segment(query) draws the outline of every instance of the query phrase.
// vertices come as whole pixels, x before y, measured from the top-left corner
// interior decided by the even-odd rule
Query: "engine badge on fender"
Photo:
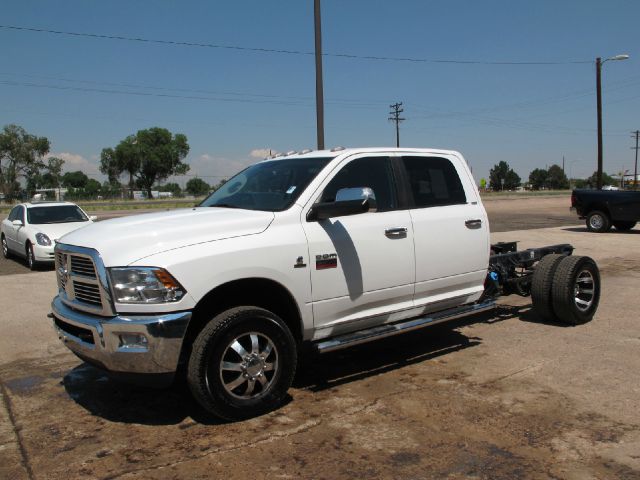
[[[316,255],[316,270],[322,270],[332,268],[337,268],[337,254],[335,253],[328,254]]]

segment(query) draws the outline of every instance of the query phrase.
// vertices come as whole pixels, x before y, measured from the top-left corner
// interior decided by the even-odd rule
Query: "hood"
[[[93,224],[89,221],[84,222],[59,223],[51,224],[30,224],[29,226],[36,231],[44,233],[53,241],[57,240],[68,233]]]
[[[176,210],[131,216],[97,222],[86,227],[72,232],[60,239],[61,243],[84,247],[93,248],[99,252],[106,266],[127,265],[139,259],[165,251],[197,244],[230,238],[262,233],[274,219],[274,214],[269,212],[210,207],[196,207],[198,208]]]

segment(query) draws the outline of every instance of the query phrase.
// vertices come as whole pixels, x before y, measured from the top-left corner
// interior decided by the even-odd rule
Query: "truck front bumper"
[[[81,359],[121,378],[155,386],[166,386],[172,382],[177,368],[183,340],[187,327],[192,315],[190,311],[152,315],[120,315],[112,317],[102,317],[71,309],[57,297],[52,302],[52,316],[54,327],[60,340]]]

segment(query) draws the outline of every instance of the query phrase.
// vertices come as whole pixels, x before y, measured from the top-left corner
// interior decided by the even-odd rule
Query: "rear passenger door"
[[[462,165],[463,160],[454,156],[430,156],[416,155],[404,155],[401,159],[408,185],[410,212],[414,232],[416,280],[414,298],[414,306],[423,308],[423,312],[434,311],[477,300],[483,291],[489,256],[489,236],[488,221],[471,176]]]

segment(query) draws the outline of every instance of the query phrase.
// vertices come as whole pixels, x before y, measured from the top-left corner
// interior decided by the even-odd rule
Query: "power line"
[[[30,82],[7,80],[0,80],[0,84],[10,86],[17,86],[35,88],[42,88],[58,90],[65,90],[96,93],[130,95],[148,97],[158,97],[222,102],[255,103],[294,106],[303,106],[310,107],[312,98],[306,97],[268,96],[247,94],[247,96],[260,97],[251,99],[215,97],[209,97],[197,95],[181,95],[165,93],[158,93],[124,90],[117,90],[102,88],[58,85]],[[363,102],[344,100],[331,100],[326,102],[331,105],[348,107],[352,108],[375,109],[379,108],[380,103]],[[153,90],[196,92],[210,93],[215,94],[215,92],[203,90],[176,89],[130,85],[126,88],[147,88]],[[122,84],[103,82],[80,81],[80,83],[89,83],[97,85],[109,85],[126,87],[126,84]],[[57,79],[63,81],[74,82],[70,79]],[[234,96],[240,96],[240,93],[233,93]],[[230,93],[218,93],[223,96]],[[283,100],[276,100],[281,97]]]
[[[115,40],[156,44],[230,50],[293,55],[314,56],[315,52],[302,51],[298,50],[278,49],[232,45],[205,43],[123,36],[119,35],[113,35],[55,30],[40,28],[9,25],[0,25],[0,28],[11,30],[33,32],[78,37]],[[448,64],[477,65],[514,65],[529,66],[554,65],[591,64],[593,60],[575,61],[494,61],[439,59],[366,55],[359,55],[344,53],[322,53],[322,57],[327,57],[382,61],[387,61],[417,63]]]

